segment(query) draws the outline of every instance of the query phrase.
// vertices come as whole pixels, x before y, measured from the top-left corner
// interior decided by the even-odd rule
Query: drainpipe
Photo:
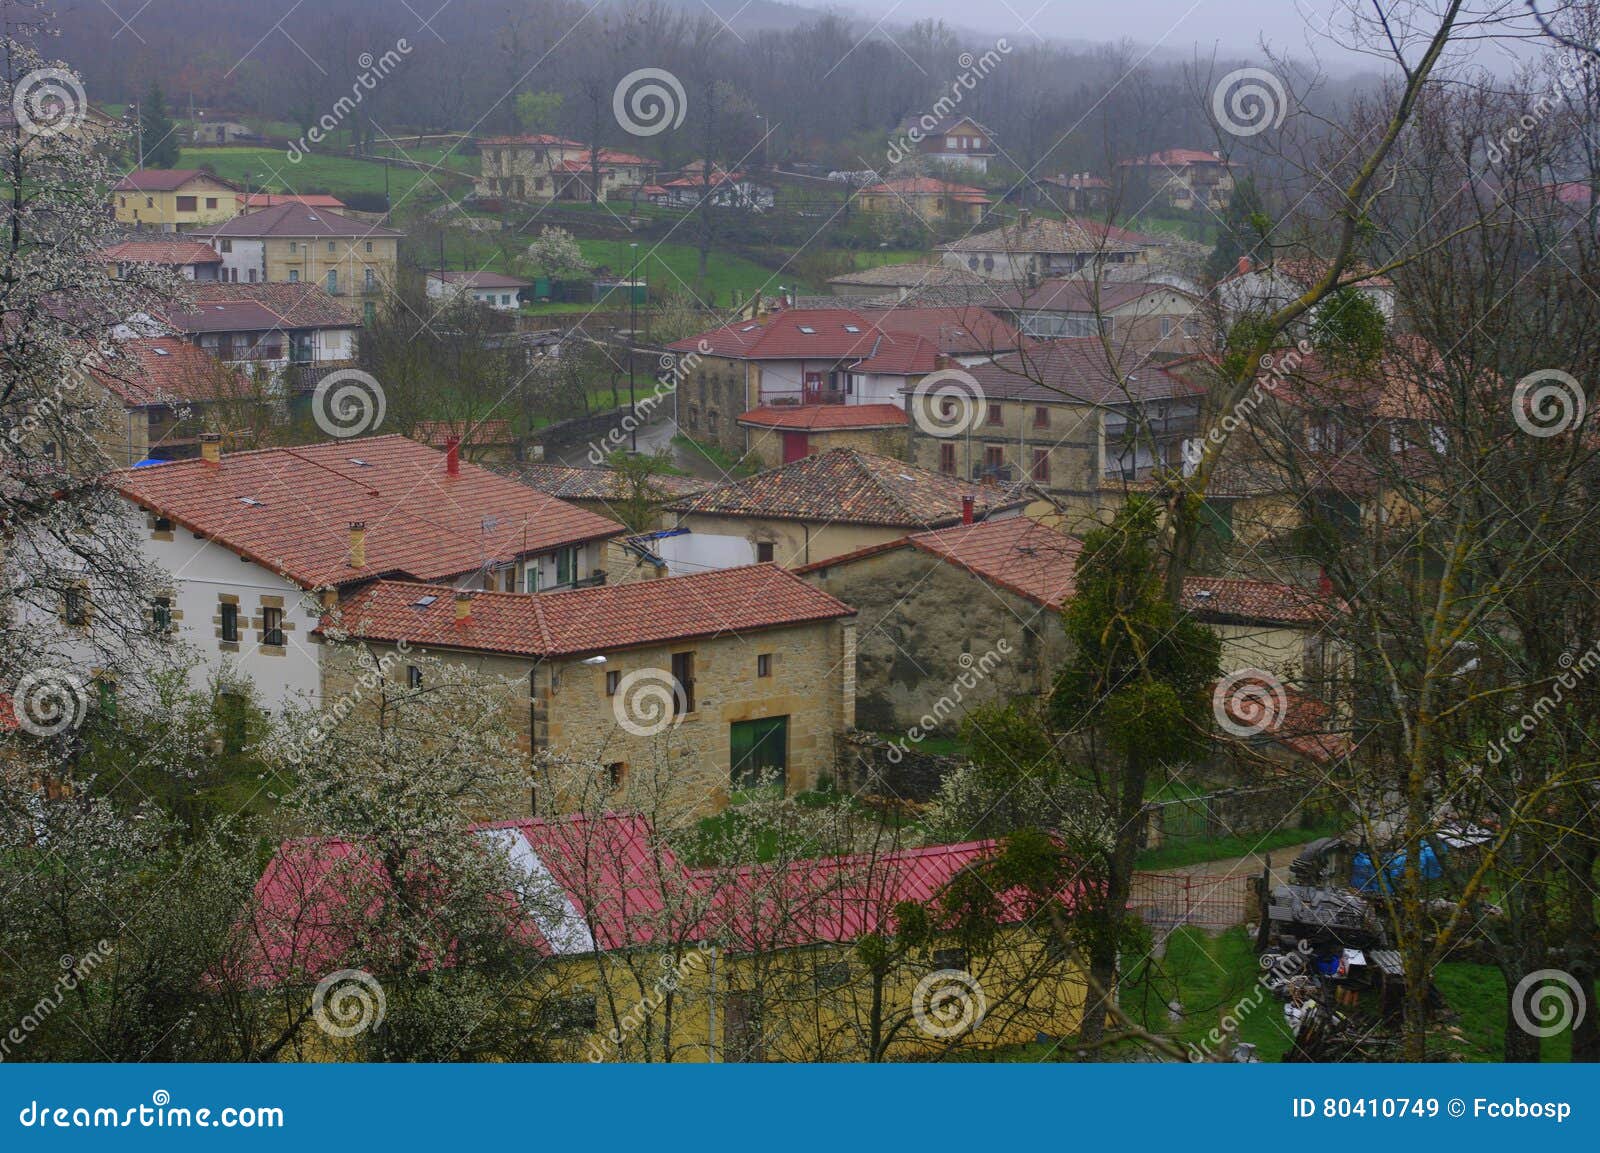
[[[717,1059],[717,1050],[715,1037],[716,1003],[716,966],[717,952],[714,947],[710,950],[707,1018],[707,1055],[708,1063],[715,1063]]]

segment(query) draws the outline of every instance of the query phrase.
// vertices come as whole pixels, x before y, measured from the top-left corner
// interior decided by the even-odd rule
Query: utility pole
[[[630,306],[629,357],[629,375],[630,409],[632,413],[631,432],[632,452],[636,455],[638,451],[638,442],[637,433],[638,423],[635,396],[635,368],[637,333],[638,273],[638,262],[637,243],[633,242],[629,244],[632,254],[632,271],[629,284]]]

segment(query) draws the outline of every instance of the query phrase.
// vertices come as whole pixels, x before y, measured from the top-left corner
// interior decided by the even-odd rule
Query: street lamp
[[[637,242],[630,243],[632,269],[629,285],[630,312],[629,349],[629,371],[630,409],[632,414],[631,429],[632,453],[638,454],[637,432],[638,421],[635,397],[635,368],[637,333],[637,285],[638,263]]]

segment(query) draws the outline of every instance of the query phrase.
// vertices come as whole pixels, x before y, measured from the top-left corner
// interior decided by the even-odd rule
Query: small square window
[[[334,241],[328,241],[327,244],[327,251],[330,253],[334,253],[336,250],[336,246]]]
[[[154,630],[158,633],[166,633],[171,630],[172,622],[172,606],[170,597],[163,596],[154,598],[152,605],[152,623]]]
[[[969,966],[969,959],[966,950],[957,948],[933,950],[932,959],[933,966],[937,969],[946,969],[967,970]]]
[[[1033,420],[1033,427],[1038,428],[1048,428],[1050,423],[1050,415],[1049,408],[1045,406],[1036,406],[1034,411]]]
[[[772,542],[758,542],[756,548],[758,563],[770,563],[774,561],[775,547]]]
[[[620,671],[607,671],[605,675],[605,690],[607,696],[615,696],[620,684],[620,679],[621,675]]]
[[[407,680],[407,688],[415,690],[422,688],[422,674],[420,668],[414,665],[408,665],[406,674]]]
[[[772,660],[772,654],[768,653],[764,653],[757,656],[757,676],[765,678],[771,676]]]
[[[1000,404],[992,403],[987,406],[987,423],[990,425],[1001,425],[1003,422],[1003,410]]]
[[[154,524],[154,531],[160,533],[170,533],[174,531],[174,523],[170,518],[164,517],[156,517]]]
[[[372,253],[374,250],[372,241],[369,240],[365,242],[365,251],[368,253]]]

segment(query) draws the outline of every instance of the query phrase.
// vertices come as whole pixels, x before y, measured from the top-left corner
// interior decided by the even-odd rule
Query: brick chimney
[[[446,475],[452,477],[460,475],[460,437],[455,435],[449,435],[446,440],[445,446],[446,466]]]
[[[221,435],[216,433],[203,433],[199,436],[201,459],[209,465],[219,466],[221,457]]]
[[[1318,584],[1318,590],[1321,595],[1325,597],[1331,597],[1334,592],[1333,582],[1325,567],[1319,569]]]
[[[454,593],[454,622],[457,627],[466,627],[471,621],[472,593],[464,590]]]
[[[354,568],[364,568],[366,561],[366,524],[363,520],[349,523],[349,565]]]
[[[1240,255],[1237,265],[1237,274],[1242,276],[1250,273],[1253,269],[1253,265],[1249,256],[1245,255]]]
[[[962,497],[962,523],[965,525],[973,525],[975,518],[975,500],[974,496],[969,494]]]
[[[952,368],[953,364],[952,358],[948,355],[943,353],[938,353],[935,357],[935,371],[943,371]]]

